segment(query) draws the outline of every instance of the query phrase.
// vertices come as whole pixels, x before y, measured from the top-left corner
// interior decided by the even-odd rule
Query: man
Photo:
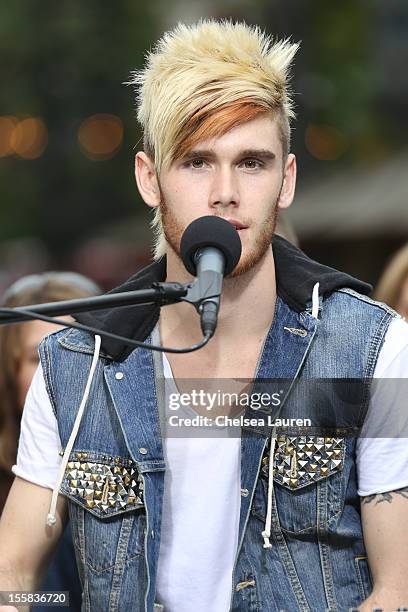
[[[334,433],[305,434],[305,429],[260,431],[243,426],[240,438],[164,438],[162,379],[283,379],[291,382],[284,398],[289,407],[296,381],[320,379],[363,379],[404,374],[403,359],[408,356],[408,326],[384,305],[370,301],[365,284],[314,262],[281,238],[272,239],[278,211],[291,205],[295,190],[296,160],[289,152],[289,121],[293,114],[287,83],[289,66],[298,46],[285,41],[272,43],[257,29],[241,24],[209,22],[189,27],[182,25],[164,36],[149,56],[146,67],[131,80],[139,87],[139,118],[144,130],[144,151],[136,154],[136,181],[144,201],[155,210],[156,262],[117,290],[144,288],[159,280],[192,281],[179,257],[180,238],[188,223],[204,215],[222,216],[237,228],[242,244],[241,262],[225,282],[216,336],[201,350],[187,355],[168,354],[164,357],[114,341],[74,330],[64,330],[49,337],[41,348],[41,363],[28,398],[20,445],[32,451],[32,462],[17,462],[16,477],[0,528],[0,584],[2,589],[33,589],[60,534],[68,504],[83,590],[83,610],[245,611],[389,609],[408,604],[405,576],[407,571],[407,454],[398,440],[358,440],[338,427]],[[128,337],[174,347],[190,346],[202,338],[195,311],[186,303],[164,308],[132,307],[78,317],[81,322]],[[352,431],[364,421],[366,395],[352,409]],[[383,465],[390,449],[399,460]],[[25,515],[29,506],[31,522],[28,528]]]

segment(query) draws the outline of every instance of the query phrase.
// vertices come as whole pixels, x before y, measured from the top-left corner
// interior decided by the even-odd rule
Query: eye
[[[252,159],[249,159],[243,160],[242,164],[243,164],[245,168],[250,169],[257,169],[261,167],[263,165],[259,160],[250,158]]]
[[[196,169],[202,169],[204,166],[204,160],[199,158],[194,158],[196,159],[192,159],[187,162],[187,166]]]

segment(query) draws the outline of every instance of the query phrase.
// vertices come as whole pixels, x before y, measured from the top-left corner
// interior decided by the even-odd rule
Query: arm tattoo
[[[391,503],[395,495],[398,495],[408,499],[408,486],[403,488],[392,491],[376,494],[365,496],[361,498],[361,504],[369,504],[375,500],[375,505],[382,502],[387,501],[385,502]]]

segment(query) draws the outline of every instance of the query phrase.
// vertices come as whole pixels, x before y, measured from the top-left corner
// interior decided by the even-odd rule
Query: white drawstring
[[[101,342],[101,338],[99,335],[95,335],[95,347],[91,366],[83,397],[75,420],[73,428],[64,453],[60,467],[57,481],[54,487],[49,511],[46,522],[51,527],[55,525],[56,521],[55,513],[59,491],[72,448],[75,441],[83,414],[88,398],[93,378],[99,357]]]
[[[274,455],[276,440],[275,431],[273,431],[271,439],[270,447],[269,462],[268,485],[267,506],[267,510],[265,522],[265,528],[262,534],[264,541],[263,548],[271,548],[270,538],[271,534],[272,505],[274,482],[273,478],[274,472]]]
[[[312,311],[311,316],[316,319],[318,319],[319,305],[319,284],[318,282],[314,285],[312,295]]]
[[[275,430],[273,430],[271,440],[270,447],[269,462],[268,483],[267,506],[267,510],[265,522],[265,528],[262,534],[264,541],[263,548],[271,548],[272,546],[270,542],[271,530],[272,509],[272,505],[274,485],[274,481],[273,477],[274,473],[274,456],[276,441],[276,437]],[[318,319],[319,307],[319,284],[318,282],[313,286],[312,299],[312,312],[311,314],[313,318]]]

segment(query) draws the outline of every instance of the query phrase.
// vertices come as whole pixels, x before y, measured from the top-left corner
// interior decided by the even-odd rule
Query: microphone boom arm
[[[12,309],[12,312],[0,312],[0,325],[26,321],[27,317],[24,314],[24,310],[50,316],[56,316],[71,315],[76,313],[106,309],[116,307],[135,305],[157,304],[162,305],[177,303],[188,293],[188,286],[178,283],[167,283],[154,283],[152,288],[127,292],[115,293],[72,300],[66,300],[55,302],[32,305]]]
[[[154,282],[152,288],[140,290],[109,294],[78,299],[38,304],[15,308],[0,312],[0,325],[27,321],[24,310],[37,313],[41,315],[56,316],[72,315],[76,313],[135,305],[159,304],[161,306],[168,305],[184,301],[194,305],[198,312],[204,299],[220,297],[221,291],[220,282],[216,275],[209,271],[203,273],[201,279],[195,279],[192,283],[186,284],[166,282]]]

